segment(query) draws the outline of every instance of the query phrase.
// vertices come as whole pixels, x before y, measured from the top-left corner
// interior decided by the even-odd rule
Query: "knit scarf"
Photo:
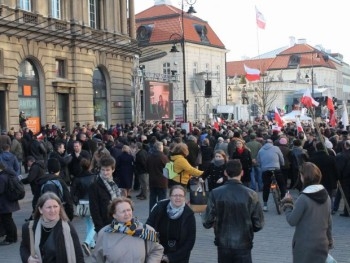
[[[120,223],[118,222],[114,219],[111,224],[110,227],[105,230],[105,232],[114,233],[122,233],[131,236],[140,238],[149,241],[155,242],[159,242],[159,238],[158,233],[151,229],[148,229],[145,227],[138,229],[140,223],[137,218],[133,218],[131,221],[124,223]]]
[[[119,197],[121,196],[121,192],[117,185],[113,180],[114,179],[107,181],[100,173],[100,178],[101,178],[103,182],[111,196],[111,200],[112,200],[117,197]]]
[[[170,201],[167,206],[167,213],[170,219],[178,219],[182,214],[184,210],[185,204],[186,203],[181,204],[183,205],[179,207],[174,207],[171,203]]]
[[[62,220],[62,226],[67,257],[67,259],[68,263],[76,263],[76,257],[74,245],[70,230],[69,224],[65,221]],[[34,244],[35,252],[41,262],[42,262],[42,258],[39,246],[40,244],[42,227],[47,228],[53,229],[55,227],[59,220],[55,220],[47,222],[45,222],[41,217],[38,221],[35,232]]]
[[[238,155],[239,153],[240,155],[244,152],[244,148],[243,147],[241,148],[237,148]]]

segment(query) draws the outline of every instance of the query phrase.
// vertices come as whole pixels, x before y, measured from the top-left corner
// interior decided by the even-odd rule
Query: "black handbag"
[[[190,206],[195,213],[200,213],[204,212],[207,206],[208,194],[208,193],[205,188],[205,184],[200,182],[198,178],[191,178],[190,181]]]

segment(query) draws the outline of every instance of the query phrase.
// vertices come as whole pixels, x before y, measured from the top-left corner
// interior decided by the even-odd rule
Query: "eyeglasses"
[[[182,195],[177,195],[179,194],[175,195],[171,195],[171,197],[178,198],[183,198],[186,196]]]

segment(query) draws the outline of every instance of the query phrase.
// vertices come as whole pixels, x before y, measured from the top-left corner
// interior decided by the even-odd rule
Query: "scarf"
[[[65,221],[62,220],[62,226],[67,257],[67,259],[68,263],[76,263],[76,257],[74,245],[70,230],[69,224]],[[42,227],[47,228],[53,229],[55,227],[59,220],[57,220],[46,222],[40,218],[38,221],[35,232],[35,239],[34,237],[35,242],[34,244],[35,252],[41,263],[42,259],[39,246],[40,244]]]
[[[120,233],[135,237],[136,237],[149,241],[155,242],[159,242],[159,234],[155,231],[151,229],[148,229],[144,226],[143,228],[139,229],[138,228],[140,224],[141,223],[137,220],[139,219],[133,218],[130,222],[122,223],[117,222],[114,218],[109,228],[106,229],[105,232],[114,233]]]
[[[213,162],[216,167],[219,167],[225,164],[225,160],[223,159],[214,159],[214,162]]]
[[[170,201],[167,206],[167,213],[170,219],[178,219],[182,214],[184,210],[185,204],[186,203],[181,204],[183,205],[177,208],[172,205]]]
[[[239,153],[240,155],[244,152],[244,148],[243,147],[241,148],[237,148],[238,155]]]
[[[112,180],[108,181],[100,174],[100,178],[101,178],[108,191],[111,196],[111,200],[116,199],[114,198],[119,197],[121,196],[121,192],[116,183]]]

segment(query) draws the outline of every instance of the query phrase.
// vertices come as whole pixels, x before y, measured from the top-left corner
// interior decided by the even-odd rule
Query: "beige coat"
[[[98,232],[96,245],[93,251],[92,262],[95,263],[126,263],[124,262],[142,263],[146,262],[149,263],[158,263],[161,261],[164,249],[163,246],[158,243],[147,241],[147,260],[145,261],[145,249],[146,247],[145,242],[142,238],[135,237],[120,233],[110,233],[104,231],[110,226],[106,226]],[[144,227],[140,222],[139,228]],[[153,228],[147,225],[148,230]]]

